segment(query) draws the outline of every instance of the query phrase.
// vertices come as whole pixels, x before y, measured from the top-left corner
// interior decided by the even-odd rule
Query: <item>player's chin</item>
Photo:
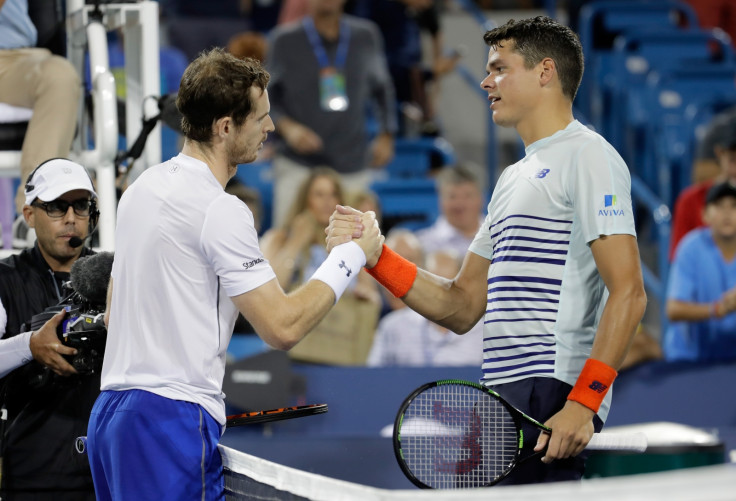
[[[509,120],[503,115],[496,111],[495,110],[492,114],[492,119],[494,123],[495,124],[502,127],[508,127],[511,125]]]

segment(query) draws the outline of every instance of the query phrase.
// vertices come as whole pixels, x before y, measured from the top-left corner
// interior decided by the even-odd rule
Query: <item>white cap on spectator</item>
[[[30,176],[25,186],[26,205],[31,205],[36,198],[47,203],[70,191],[77,190],[87,190],[95,199],[97,195],[92,184],[92,180],[84,167],[67,159],[57,158],[42,163]]]

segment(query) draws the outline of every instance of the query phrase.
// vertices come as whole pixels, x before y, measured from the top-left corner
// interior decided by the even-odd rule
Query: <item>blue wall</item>
[[[439,379],[455,378],[477,381],[481,375],[478,367],[443,368],[348,368],[294,365],[293,370],[307,380],[306,403],[326,403],[330,406],[327,414],[255,427],[229,429],[221,440],[224,445],[283,464],[332,477],[382,488],[409,489],[414,488],[401,472],[394,457],[391,439],[379,437],[380,430],[393,422],[396,412],[406,396],[423,383]],[[718,431],[729,449],[736,449],[736,364],[705,365],[652,362],[622,372],[614,385],[613,405],[608,422],[609,426],[660,421],[674,422]]]

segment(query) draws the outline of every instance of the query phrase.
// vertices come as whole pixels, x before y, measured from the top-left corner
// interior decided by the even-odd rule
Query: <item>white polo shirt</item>
[[[119,205],[116,232],[116,248],[112,274],[114,280],[110,322],[102,375],[102,390],[142,389],[172,399],[194,402],[202,406],[221,424],[225,423],[224,395],[222,391],[226,352],[238,311],[229,298],[252,290],[275,278],[274,272],[260,251],[252,213],[243,202],[225,192],[205,163],[181,154],[171,160],[148,169],[124,192]]]
[[[635,235],[632,207],[630,174],[623,160],[608,142],[576,120],[563,130],[528,146],[524,158],[504,171],[494,191],[485,221],[469,250],[492,261],[488,273],[488,302],[485,316],[483,384],[499,384],[531,377],[553,377],[573,385],[590,353],[598,324],[608,293],[597,269],[589,244],[601,235],[624,234]],[[609,411],[611,394],[610,390],[598,414],[604,421]]]

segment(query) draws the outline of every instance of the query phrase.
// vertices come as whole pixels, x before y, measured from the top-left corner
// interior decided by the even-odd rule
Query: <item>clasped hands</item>
[[[349,242],[353,240],[361,247],[366,256],[366,268],[373,268],[380,257],[385,238],[381,233],[374,211],[361,212],[348,206],[337,205],[336,209],[330,217],[329,226],[325,229],[326,237],[326,244],[328,253],[336,246]]]

